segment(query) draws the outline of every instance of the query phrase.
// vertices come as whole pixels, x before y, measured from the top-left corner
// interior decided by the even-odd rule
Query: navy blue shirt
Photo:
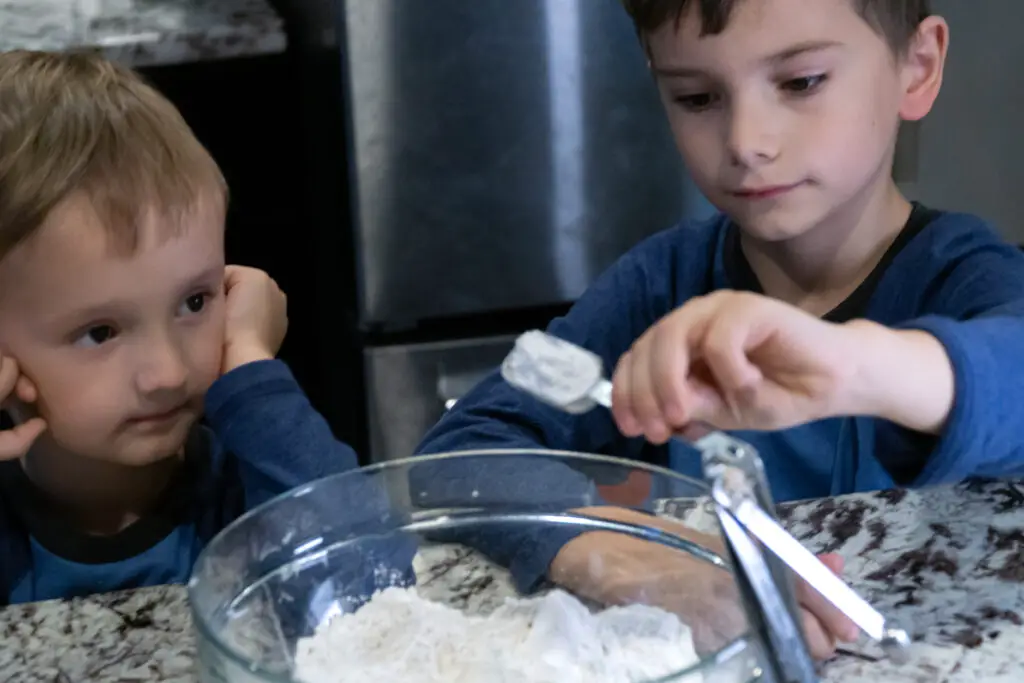
[[[1003,241],[982,219],[966,214],[938,212],[916,205],[904,230],[866,281],[827,317],[836,323],[862,317],[890,327],[927,330],[945,346],[955,373],[955,403],[944,432],[940,437],[917,434],[880,419],[853,417],[829,419],[778,432],[736,432],[760,451],[775,499],[782,501],[907,485],[916,486],[958,481],[973,476],[1003,476],[1024,474],[1024,253]],[[552,321],[548,331],[600,354],[609,373],[633,342],[658,320],[693,297],[724,289],[762,291],[740,248],[738,228],[725,216],[717,215],[705,221],[685,223],[650,238],[626,254],[593,284],[565,316]],[[609,411],[599,409],[573,416],[545,405],[507,385],[496,371],[465,397],[429,432],[418,451],[432,453],[478,448],[541,448],[606,454],[658,464],[697,478],[701,477],[700,458],[692,448],[676,440],[660,447],[621,435]],[[546,552],[538,552],[516,578],[523,589],[545,572],[560,539],[555,539]],[[506,544],[490,549],[498,560],[517,556],[514,548]],[[530,472],[522,473],[519,490],[528,491],[537,485]]]
[[[0,463],[0,602],[13,603],[71,597],[126,588],[186,582],[199,551],[218,531],[245,511],[305,482],[358,466],[356,456],[349,447],[335,439],[323,418],[314,410],[286,366],[279,361],[260,361],[237,368],[216,381],[207,394],[205,424],[195,427],[186,445],[184,463],[153,511],[114,536],[96,537],[76,531],[67,520],[57,518],[16,461]]]

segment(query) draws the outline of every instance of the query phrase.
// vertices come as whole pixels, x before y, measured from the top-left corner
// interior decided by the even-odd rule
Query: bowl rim
[[[212,644],[219,654],[243,671],[271,683],[298,683],[291,674],[283,677],[244,657],[222,640],[196,609],[193,594],[199,580],[196,571],[218,541],[251,519],[266,513],[282,501],[302,497],[337,480],[398,469],[422,462],[502,456],[528,455],[556,460],[608,464],[628,469],[645,471],[692,485],[697,493],[711,491],[706,482],[658,465],[620,457],[565,450],[523,447],[459,450],[425,454],[381,461],[357,468],[331,474],[292,488],[275,496],[240,515],[215,534],[200,552],[192,568],[186,588],[193,627],[206,642]],[[669,683],[731,661],[749,650],[752,633],[749,624],[745,631],[688,668],[647,683]]]

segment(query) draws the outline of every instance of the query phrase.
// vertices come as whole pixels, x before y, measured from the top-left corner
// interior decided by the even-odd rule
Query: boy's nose
[[[755,169],[776,159],[779,153],[779,137],[771,113],[751,106],[733,106],[728,127],[726,144],[731,163],[742,168]]]
[[[145,360],[137,374],[137,384],[139,392],[145,395],[150,395],[165,392],[177,392],[183,389],[187,382],[188,370],[181,351],[174,343],[166,342],[154,346],[146,355]]]

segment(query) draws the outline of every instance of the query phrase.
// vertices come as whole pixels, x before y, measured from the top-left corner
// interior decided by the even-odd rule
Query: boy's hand
[[[0,355],[0,404],[6,409],[11,409],[19,403],[30,404],[37,400],[37,393],[31,381],[21,374],[17,362],[11,357]],[[0,460],[12,460],[24,456],[38,437],[45,431],[47,425],[44,419],[39,417],[32,417],[10,430],[0,431]]]
[[[596,531],[583,534],[566,544],[553,561],[549,573],[552,580],[573,592],[603,604],[641,603],[660,607],[677,614],[691,628],[698,651],[706,653],[720,648],[746,632],[749,627],[733,575],[685,553],[656,543],[613,532]],[[797,580],[797,598],[802,610],[804,633],[811,655],[817,659],[826,659],[834,654],[838,641],[855,641],[859,634],[857,626],[805,583]],[[693,541],[722,555],[725,551],[721,538],[700,533],[675,521],[654,517],[623,508],[602,507],[579,510],[580,514],[600,517],[646,526],[654,526]],[[818,558],[833,571],[841,575],[844,563],[839,555],[827,554]]]
[[[226,316],[225,347],[221,373],[226,373],[246,363],[274,358],[284,340],[288,325],[286,296],[271,277],[262,270],[241,266],[228,265],[225,272]]]
[[[663,443],[675,432],[698,420],[722,429],[781,429],[831,414],[837,394],[849,379],[851,355],[839,326],[825,322],[784,303],[757,295],[724,291],[691,300],[649,329],[620,360],[613,379],[614,416],[626,436],[643,435],[653,442]]]
[[[643,436],[657,444],[694,422],[706,422],[720,429],[782,429],[824,418],[845,415],[868,415],[889,419],[911,429],[935,433],[941,429],[953,403],[953,373],[945,350],[935,338],[923,332],[893,330],[865,321],[837,324],[826,322],[788,304],[759,295],[724,291],[691,300],[649,329],[620,360],[613,378],[613,411],[619,427],[626,436]]]

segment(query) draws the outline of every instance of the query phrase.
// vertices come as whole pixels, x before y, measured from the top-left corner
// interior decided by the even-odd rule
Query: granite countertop
[[[75,49],[96,49],[112,59],[137,67],[202,61],[232,57],[283,52],[286,46],[283,23],[266,0],[0,0],[0,51],[20,48],[59,51]],[[78,7],[99,7],[99,14],[85,20]]]
[[[982,482],[921,491],[890,491],[784,505],[781,514],[790,531],[816,552],[833,551],[846,557],[848,580],[884,614],[910,630],[916,642],[910,665],[899,666],[873,659],[878,655],[868,643],[859,643],[823,667],[823,681],[910,683],[1009,683],[1019,681],[1024,667],[1024,491],[1017,483]],[[0,669],[4,680],[32,682],[127,681],[194,682],[195,646],[183,587],[162,587],[77,600],[10,607],[0,612]],[[417,559],[418,583],[430,596],[473,610],[512,594],[503,573],[466,549],[436,548]]]

